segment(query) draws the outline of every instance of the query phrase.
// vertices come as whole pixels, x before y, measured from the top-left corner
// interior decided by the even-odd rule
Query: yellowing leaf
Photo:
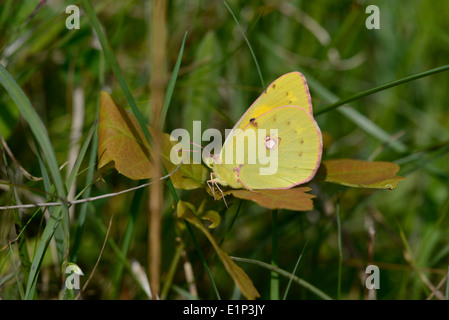
[[[347,186],[354,187],[388,189],[392,190],[396,188],[399,181],[406,179],[395,174],[399,171],[399,166],[392,162],[374,161],[376,162],[350,159],[336,159],[332,160],[323,161],[317,177],[329,182],[340,184]]]
[[[140,128],[137,120],[121,107],[117,106],[110,95],[105,92],[101,92],[98,129],[98,168],[101,169],[113,163],[117,171],[131,179],[144,179],[152,177],[152,173],[153,169],[150,161],[151,157],[148,144]]]
[[[225,267],[226,270],[245,297],[250,300],[253,300],[260,296],[257,290],[248,276],[233,260],[231,260],[227,253],[220,248],[213,237],[193,212],[194,208],[190,203],[179,201],[177,207],[177,215],[178,217],[186,220],[200,230],[201,230],[211,243],[220,259]]]
[[[225,193],[226,194],[232,193],[235,197],[242,199],[251,200],[263,207],[271,209],[285,209],[297,211],[309,211],[313,209],[313,203],[312,199],[316,196],[307,192],[311,190],[309,187],[296,187],[289,189],[270,189],[253,191],[245,190],[230,190]]]
[[[111,166],[115,167],[116,170],[127,177],[134,180],[147,179],[153,177],[153,168],[151,162],[152,157],[149,145],[144,135],[136,118],[124,109],[117,105],[109,94],[101,91],[98,131],[98,169],[103,170]],[[208,175],[208,169],[200,164],[183,164],[180,169],[170,177],[175,188],[185,189],[189,190],[202,187]],[[162,137],[162,161],[167,171],[172,172],[179,164],[173,164],[170,160],[170,152],[172,148],[177,142],[170,141],[170,135],[164,133],[156,136]],[[153,130],[149,128],[153,137],[155,137]]]
[[[208,226],[210,229],[215,228],[219,225],[221,221],[221,217],[217,211],[213,210],[209,210],[204,213],[200,215],[200,217],[202,220],[206,220],[210,222],[210,223]]]

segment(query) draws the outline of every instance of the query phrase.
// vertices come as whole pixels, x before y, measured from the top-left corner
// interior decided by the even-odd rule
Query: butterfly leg
[[[220,192],[221,192],[222,198],[224,202],[226,207],[229,209],[229,208],[226,202],[225,197],[225,196],[222,190],[218,185],[218,183],[214,181],[214,183]]]
[[[214,176],[213,172],[211,172],[210,175],[211,179],[207,181],[207,185],[208,185],[214,198],[215,201],[216,199],[215,194],[214,183],[216,184],[216,182],[214,182]]]
[[[239,178],[236,180],[243,184],[244,187],[248,190],[255,193],[259,193],[255,191],[249,187]]]
[[[214,177],[214,175],[212,171],[210,175],[211,179],[207,181],[206,181],[213,195],[214,199],[215,200],[216,200],[215,191],[215,185],[220,192],[222,196],[222,198],[227,208],[229,208],[226,202],[225,197],[225,196],[222,190],[219,186]]]
[[[243,186],[248,190],[252,192],[258,193],[257,192],[250,188],[241,180],[239,176],[241,168],[244,165],[240,165],[240,166],[233,169],[234,172],[236,172],[237,178],[237,180],[235,181],[242,183]]]

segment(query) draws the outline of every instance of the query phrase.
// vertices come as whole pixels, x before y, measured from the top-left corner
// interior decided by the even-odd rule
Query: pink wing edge
[[[273,109],[262,114],[257,118],[259,118],[275,110],[288,107],[291,108],[297,108],[303,110],[309,117],[313,122],[316,130],[319,137],[319,155],[318,153],[319,159],[315,167],[311,174],[305,179],[299,182],[293,184],[289,186],[282,188],[267,188],[267,190],[283,190],[292,188],[299,185],[304,184],[312,180],[318,170],[320,166],[321,162],[323,147],[322,134],[320,129],[317,123],[311,114],[308,113],[303,107],[295,106],[290,106],[286,105],[288,106],[281,106]]]

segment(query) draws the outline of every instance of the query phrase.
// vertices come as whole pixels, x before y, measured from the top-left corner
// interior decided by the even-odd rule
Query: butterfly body
[[[315,174],[320,164],[322,151],[322,141],[321,132],[313,117],[311,99],[305,78],[298,72],[291,72],[274,81],[262,94],[244,114],[227,137],[220,153],[205,159],[206,164],[212,169],[210,184],[226,186],[237,189],[245,188],[250,190],[265,189],[287,189],[310,181]]]

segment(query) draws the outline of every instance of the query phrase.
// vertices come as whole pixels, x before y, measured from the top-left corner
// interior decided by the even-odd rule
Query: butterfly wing
[[[234,128],[241,126],[245,126],[251,118],[256,118],[270,110],[274,109],[281,106],[297,106],[301,107],[311,115],[313,114],[311,98],[305,77],[299,72],[290,72],[280,77],[270,84],[267,88],[250,107],[235,125]]]
[[[243,164],[236,160],[237,151],[233,153],[232,163],[227,162],[213,167],[218,179],[235,188],[264,189],[279,189],[288,188],[308,182],[315,174],[320,164],[322,151],[322,142],[321,131],[308,110],[297,106],[279,106],[255,117],[239,130],[235,132],[222,150],[222,154],[227,152],[243,141],[238,139],[243,135],[250,136],[248,130],[253,130],[263,134],[257,134],[257,143],[245,145],[245,156]],[[257,157],[256,163],[247,160],[256,153]],[[261,154],[265,153],[266,157],[262,164]],[[222,161],[226,160],[223,154]]]
[[[233,128],[233,130],[244,127],[249,124],[250,121],[269,111],[281,106],[296,106],[301,107],[308,113],[313,116],[311,98],[306,80],[302,73],[295,71],[283,75],[271,83],[268,87],[248,109],[238,121]],[[232,139],[233,131],[226,137],[223,147]]]

